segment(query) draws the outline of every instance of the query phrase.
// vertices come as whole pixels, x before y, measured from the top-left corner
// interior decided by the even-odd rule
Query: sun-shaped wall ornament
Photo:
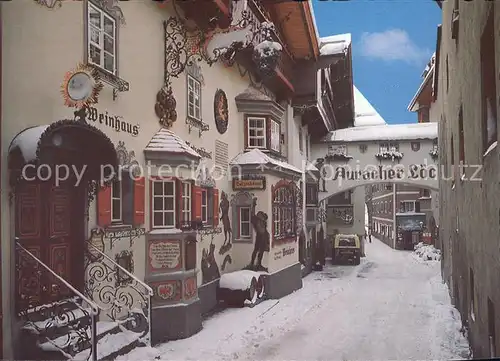
[[[68,71],[65,75],[61,90],[66,106],[70,107],[81,108],[90,106],[97,103],[99,94],[103,87],[96,69],[89,65],[79,64],[74,70]]]

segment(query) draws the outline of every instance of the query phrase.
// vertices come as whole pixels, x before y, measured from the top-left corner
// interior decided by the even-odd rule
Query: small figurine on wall
[[[230,204],[228,200],[226,192],[221,192],[220,211],[220,215],[221,213],[220,220],[222,221],[225,239],[224,238],[224,243],[219,250],[219,254],[222,255],[229,251],[232,247],[231,240],[232,231],[229,218],[229,214]]]
[[[255,240],[254,249],[252,253],[250,265],[246,268],[256,271],[263,271],[268,272],[267,268],[262,266],[262,260],[264,252],[270,252],[270,235],[267,229],[267,223],[268,217],[266,213],[260,211],[255,214],[255,209],[257,202],[257,198],[253,198],[251,213],[251,221],[256,235]],[[254,265],[256,256],[257,258],[257,263],[258,264]]]

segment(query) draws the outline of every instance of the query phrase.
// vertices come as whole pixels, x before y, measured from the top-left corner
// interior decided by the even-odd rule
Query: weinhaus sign
[[[107,111],[101,112],[95,107],[89,107],[87,117],[88,121],[101,124],[113,129],[118,132],[124,132],[128,133],[133,136],[138,136],[140,127],[139,124],[132,124],[128,122],[124,121],[122,116],[114,115],[110,115]]]
[[[335,180],[341,179],[342,180],[379,180],[386,181],[408,179],[437,179],[437,169],[436,167],[421,165],[410,165],[407,170],[404,166],[387,167],[389,166],[378,166],[366,167],[364,170],[352,169],[345,167],[337,167],[333,172],[332,179]]]

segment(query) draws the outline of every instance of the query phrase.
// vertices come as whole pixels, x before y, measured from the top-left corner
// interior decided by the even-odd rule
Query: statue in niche
[[[201,266],[202,278],[202,283],[204,284],[220,278],[220,273],[219,268],[216,262],[214,253],[215,249],[215,245],[211,242],[209,247],[209,251],[207,253],[207,249],[203,249],[202,254]]]
[[[257,203],[257,199],[258,198],[254,197],[251,209],[251,222],[254,229],[256,235],[255,240],[254,249],[252,253],[250,265],[246,269],[257,271],[263,271],[267,273],[268,269],[262,266],[262,259],[265,252],[270,252],[270,235],[267,229],[267,225],[268,215],[264,212],[260,211],[255,214],[255,208]],[[256,259],[257,257],[257,263],[254,265]]]
[[[225,237],[224,242],[219,251],[219,254],[222,255],[228,252],[232,248],[231,239],[232,231],[229,216],[230,205],[226,193],[222,191],[221,195],[221,199],[219,207],[220,209],[220,219],[222,222]]]

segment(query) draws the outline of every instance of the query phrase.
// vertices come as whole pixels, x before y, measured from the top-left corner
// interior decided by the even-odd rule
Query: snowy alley
[[[366,255],[359,266],[333,266],[328,263],[323,272],[314,272],[303,280],[304,284],[302,289],[280,300],[268,300],[252,308],[226,310],[205,321],[203,331],[187,339],[166,343],[155,348],[138,348],[118,360],[133,360],[158,358],[162,360],[314,360],[438,360],[467,358],[469,351],[467,341],[460,332],[461,324],[458,312],[452,307],[446,286],[441,282],[439,261],[424,261],[411,252],[396,251],[377,240],[366,244]]]

